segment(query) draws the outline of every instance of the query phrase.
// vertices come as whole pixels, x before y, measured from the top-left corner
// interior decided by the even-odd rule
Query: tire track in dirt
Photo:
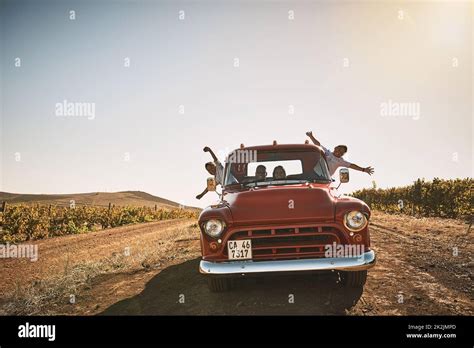
[[[27,259],[0,259],[0,293],[7,293],[15,287],[20,286],[58,274],[86,262],[91,263],[123,253],[125,248],[130,248],[131,253],[135,248],[141,248],[148,243],[155,243],[160,234],[164,234],[168,231],[185,227],[193,223],[193,219],[178,219],[153,222],[136,225],[130,225],[83,234],[62,236],[24,243],[38,245],[38,259],[35,263]]]
[[[373,315],[418,315],[441,314],[451,315],[456,314],[473,315],[472,267],[468,266],[472,259],[472,246],[469,242],[470,237],[467,233],[467,226],[458,221],[433,219],[415,219],[411,217],[391,216],[387,214],[375,213],[370,226],[372,244],[377,253],[377,266],[369,271],[369,275],[362,299],[350,312],[354,314]],[[454,257],[452,248],[457,245],[462,252]],[[437,230],[441,223],[442,230]]]

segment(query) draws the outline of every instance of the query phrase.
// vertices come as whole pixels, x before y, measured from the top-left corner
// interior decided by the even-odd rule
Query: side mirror
[[[210,192],[216,191],[216,182],[214,177],[210,177],[208,178],[207,179],[207,190]]]
[[[345,168],[341,168],[343,169],[340,169],[339,174],[340,183],[345,183],[349,182],[349,169]]]

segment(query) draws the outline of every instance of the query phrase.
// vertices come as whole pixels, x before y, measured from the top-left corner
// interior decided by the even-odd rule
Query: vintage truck
[[[232,288],[236,277],[272,273],[337,271],[342,284],[347,287],[363,287],[366,281],[367,269],[375,265],[376,257],[370,246],[368,223],[371,214],[368,206],[361,200],[339,194],[334,182],[330,177],[324,152],[320,147],[308,144],[278,144],[274,141],[272,145],[246,147],[242,145],[226,158],[225,175],[219,202],[204,209],[199,218],[201,252],[200,273],[207,275],[210,291],[225,291]],[[349,181],[348,169],[344,168],[339,171],[341,184]],[[210,190],[215,190],[215,183],[211,177],[208,181]]]

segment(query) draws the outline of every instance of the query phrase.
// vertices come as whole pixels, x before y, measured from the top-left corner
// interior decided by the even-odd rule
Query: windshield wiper
[[[289,185],[309,182],[309,180],[303,179],[290,179],[286,180],[280,180],[264,181],[260,181],[248,183],[249,184],[254,184],[253,188],[254,187],[267,186]]]
[[[310,181],[313,183],[329,183],[332,181],[329,179],[314,179]]]
[[[254,184],[256,185],[258,183],[264,183],[264,181],[254,180],[252,181],[250,181],[242,184],[244,185],[242,186],[246,187],[250,184]]]

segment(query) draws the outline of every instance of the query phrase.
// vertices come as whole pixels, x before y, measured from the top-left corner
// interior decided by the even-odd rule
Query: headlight
[[[358,211],[354,211],[347,213],[344,218],[344,224],[347,229],[357,232],[365,228],[367,224],[367,220],[366,216],[362,213]]]
[[[208,220],[204,225],[204,229],[205,233],[214,238],[219,237],[223,231],[225,226],[224,222],[223,222],[219,220]]]

